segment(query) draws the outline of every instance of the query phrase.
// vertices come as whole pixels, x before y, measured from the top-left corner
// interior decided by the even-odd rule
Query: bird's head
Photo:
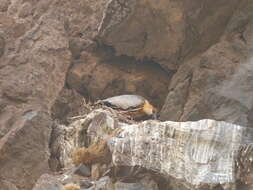
[[[145,102],[143,106],[143,111],[144,111],[146,115],[151,116],[153,119],[157,119],[157,112],[158,112],[157,108],[156,108],[152,105],[146,100],[145,101]]]

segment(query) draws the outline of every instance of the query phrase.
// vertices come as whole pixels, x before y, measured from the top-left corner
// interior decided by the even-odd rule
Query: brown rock
[[[88,111],[89,110],[85,109],[85,101],[84,97],[77,93],[76,91],[65,88],[60,92],[60,93],[52,108],[51,113],[52,111],[52,117],[55,121],[56,120],[60,121],[60,123],[67,124],[69,118],[87,113]]]
[[[124,55],[133,56],[138,59],[142,59],[146,57],[154,60],[160,64],[166,69],[171,70],[175,70],[186,56],[192,56],[204,50],[214,43],[218,41],[220,37],[225,30],[228,22],[235,9],[240,1],[236,0],[206,1],[199,0],[194,2],[190,1],[175,1],[161,0],[157,1],[147,0],[125,0],[121,1],[113,0],[109,2],[99,29],[99,34],[98,38],[104,43],[114,47],[118,55]]]
[[[11,3],[10,0],[1,0],[0,3],[0,12],[6,12],[7,11],[10,4]]]
[[[32,184],[39,178],[41,174],[49,171],[47,161],[49,157],[48,145],[51,128],[50,127],[51,123],[49,115],[40,111],[34,111],[27,112],[21,116],[14,119],[10,130],[1,138],[0,143],[0,162],[1,166],[0,171],[0,176],[1,180],[7,180],[16,185],[18,189],[30,189]]]
[[[52,190],[60,190],[64,187],[63,186],[61,183],[63,180],[65,176],[53,175],[47,174],[43,174],[37,181],[35,185],[32,190],[39,190],[43,189]]]
[[[0,189],[5,190],[18,190],[16,186],[13,184],[7,181],[3,180],[1,181],[1,185]]]
[[[168,97],[161,113],[161,119],[180,120],[196,120],[202,118],[211,118],[249,125],[253,118],[247,113],[252,113],[252,72],[251,61],[247,58],[251,57],[253,40],[252,31],[252,0],[244,0],[197,1],[193,2],[161,0],[157,2],[146,0],[137,1],[133,0],[98,0],[94,1],[66,0],[20,1],[0,0],[0,166],[0,182],[10,188],[22,190],[31,189],[36,179],[43,173],[49,171],[48,164],[49,152],[48,147],[51,130],[51,116],[64,122],[64,118],[77,113],[70,110],[80,105],[80,96],[71,92],[61,91],[65,85],[65,77],[70,65],[74,63],[67,80],[70,87],[75,89],[80,93],[98,99],[120,94],[131,93],[142,95],[159,107],[163,104],[171,78],[170,70],[177,71],[170,84]],[[97,49],[91,39],[96,35],[99,42],[113,47]],[[84,139],[80,130],[80,141]],[[167,72],[162,69],[156,63],[160,64]],[[136,60],[142,60],[138,65]],[[63,147],[68,146],[62,142]]]
[[[252,78],[252,61],[251,57],[253,36],[248,33],[253,30],[253,26],[250,21],[252,17],[248,10],[249,3],[242,2],[238,10],[232,18],[229,24],[226,32],[221,41],[211,47],[206,51],[200,55],[195,57],[181,65],[177,72],[173,77],[169,89],[169,93],[166,100],[160,115],[162,120],[185,121],[190,120],[192,121],[207,118],[219,120],[223,120],[245,126],[252,126],[250,121],[252,117],[251,112],[253,99],[249,94],[253,93]],[[244,15],[240,19],[240,15]]]
[[[4,38],[0,36],[0,57],[4,54],[5,46],[5,42]]]
[[[67,82],[70,87],[76,89],[80,93],[87,96],[91,97],[94,99],[102,99],[113,96],[117,95],[126,94],[137,94],[142,96],[150,100],[155,105],[159,107],[161,106],[167,93],[167,87],[169,83],[171,75],[166,73],[160,66],[154,63],[149,62],[143,63],[137,63],[134,59],[126,57],[116,57],[106,52],[101,51],[97,53],[88,53],[86,52],[82,54],[81,59],[82,62],[74,65],[71,69],[67,77]]]
[[[65,74],[70,64],[70,54],[68,50],[68,42],[64,35],[64,28],[60,21],[44,17],[43,21],[36,26],[30,28],[24,27],[17,23],[13,18],[5,17],[4,24],[4,35],[6,36],[5,53],[0,59],[0,96],[3,103],[8,105],[1,110],[1,136],[0,142],[1,146],[0,150],[1,152],[1,170],[0,178],[7,179],[13,183],[20,189],[31,189],[32,185],[39,176],[48,170],[48,145],[51,128],[50,117],[47,112],[54,102],[64,84]]]
[[[19,13],[19,17],[24,18],[28,16],[32,13],[32,6],[29,2],[25,2],[20,8]]]
[[[96,30],[102,17],[102,12],[105,1],[102,0],[89,3],[85,1],[53,1],[48,0],[38,1],[18,1],[0,0],[0,137],[0,161],[1,165],[0,172],[0,180],[7,180],[11,183],[15,184],[19,190],[26,190],[31,189],[38,177],[49,170],[48,164],[49,152],[48,145],[51,132],[51,116],[50,111],[56,100],[58,96],[65,84],[65,77],[68,69],[71,63],[71,53],[69,49],[69,38],[80,38],[79,34],[84,32],[86,34],[85,38],[89,38],[96,33]],[[60,115],[69,114],[56,112]]]

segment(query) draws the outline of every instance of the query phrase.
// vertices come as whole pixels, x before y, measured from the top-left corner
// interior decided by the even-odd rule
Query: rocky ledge
[[[131,122],[117,119],[120,118],[113,110],[96,109],[87,115],[82,116],[74,121],[69,126],[59,125],[55,126],[54,133],[54,141],[51,142],[51,150],[52,160],[65,169],[60,173],[52,175],[46,174],[41,177],[33,190],[45,189],[56,190],[64,189],[64,185],[72,185],[76,184],[76,189],[116,189],[151,189],[180,189],[232,189],[240,184],[242,188],[249,185],[252,173],[252,137],[253,131],[249,128],[220,121],[208,120],[202,120],[194,122],[178,122],[150,120],[139,123]],[[72,164],[78,155],[79,162],[74,162],[76,166]],[[81,150],[85,152],[80,153]]]

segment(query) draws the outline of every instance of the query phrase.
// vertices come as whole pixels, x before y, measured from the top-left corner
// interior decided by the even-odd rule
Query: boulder
[[[75,168],[73,172],[75,174],[80,175],[84,177],[88,177],[91,175],[91,171],[90,168],[89,168],[86,166],[82,164],[81,164]]]
[[[103,177],[94,183],[94,185],[87,190],[109,190],[114,189],[114,186],[111,179],[107,176],[105,177]]]

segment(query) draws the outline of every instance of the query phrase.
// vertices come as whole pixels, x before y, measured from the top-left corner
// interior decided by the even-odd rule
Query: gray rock
[[[35,185],[32,190],[61,190],[61,189],[63,186],[61,182],[64,177],[63,175],[57,175],[43,174],[37,181]]]
[[[40,190],[61,190],[63,186],[64,185],[59,184],[55,184],[53,185],[52,185],[46,188]]]
[[[138,182],[144,185],[146,190],[159,190],[158,184],[157,183],[153,178],[152,176],[147,175],[145,176]]]
[[[145,185],[138,183],[126,183],[119,182],[115,183],[115,190],[147,190],[145,186]]]
[[[94,183],[90,181],[86,180],[83,180],[79,182],[79,183],[82,189],[83,188],[88,188],[92,186],[93,186]]]
[[[93,186],[86,190],[110,190],[114,189],[114,186],[111,180],[107,175],[106,177],[104,177],[99,180],[95,182],[94,186]]]
[[[96,163],[97,164],[93,164],[91,170],[91,176],[92,180],[97,180],[102,176],[105,174],[108,169],[108,166],[106,164]]]
[[[109,140],[109,146],[113,155],[113,164],[120,166],[124,165],[133,166],[138,165],[150,170],[159,172],[161,174],[184,180],[184,183],[192,185],[194,188],[198,188],[200,184],[214,184],[235,183],[236,179],[235,168],[235,154],[244,143],[252,142],[252,137],[253,131],[243,127],[223,122],[219,122],[211,120],[201,120],[196,122],[166,122],[146,121],[137,125],[130,125],[122,127],[117,135]],[[248,136],[245,135],[247,132]]]
[[[86,177],[87,177],[91,176],[91,172],[90,168],[89,168],[85,165],[81,164],[75,168],[73,172],[75,174],[80,175]]]

